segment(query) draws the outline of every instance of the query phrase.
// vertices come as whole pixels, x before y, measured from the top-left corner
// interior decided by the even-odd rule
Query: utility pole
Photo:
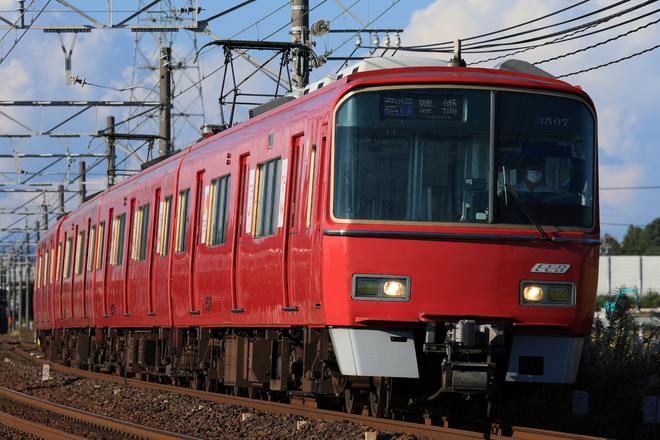
[[[59,185],[58,188],[58,196],[59,216],[61,217],[64,215],[65,211],[64,185]]]
[[[159,156],[165,156],[171,154],[171,74],[171,47],[162,47],[160,61],[160,81],[159,85],[160,101],[159,134]]]
[[[48,205],[44,203],[44,204],[41,205],[42,217],[44,231],[48,229],[49,222],[48,221]]]
[[[81,206],[85,202],[86,196],[86,165],[85,161],[79,161],[79,199]]]
[[[309,83],[309,52],[307,46],[309,27],[309,0],[292,0],[292,29],[291,27],[292,42],[300,44],[306,47],[293,48],[293,75],[292,73],[294,95],[302,95],[302,91]]]
[[[109,187],[115,184],[116,171],[115,170],[115,140],[114,136],[115,128],[115,120],[114,116],[108,116],[106,119],[106,128],[105,132],[107,136],[106,141],[107,165],[107,174],[108,178],[107,185]]]

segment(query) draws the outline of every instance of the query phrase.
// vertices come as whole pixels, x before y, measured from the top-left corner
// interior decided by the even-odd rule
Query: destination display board
[[[462,96],[458,95],[433,95],[425,97],[420,95],[390,95],[384,94],[382,98],[381,107],[381,116],[384,118],[404,118],[416,119],[437,120],[453,122],[463,122],[465,118],[466,105]]]

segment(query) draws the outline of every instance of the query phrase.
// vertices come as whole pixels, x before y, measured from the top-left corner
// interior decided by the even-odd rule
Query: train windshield
[[[502,223],[529,225],[531,216],[538,224],[562,227],[591,228],[594,222],[595,121],[587,106],[578,100],[558,96],[509,91],[437,88],[412,88],[358,92],[344,100],[336,112],[334,162],[333,213],[335,218],[365,222]]]

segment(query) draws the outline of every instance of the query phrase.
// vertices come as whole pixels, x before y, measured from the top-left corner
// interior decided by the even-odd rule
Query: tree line
[[[613,236],[606,234],[602,237],[602,242],[600,251],[601,255],[660,255],[660,218],[657,218],[644,227],[630,225],[621,243]]]

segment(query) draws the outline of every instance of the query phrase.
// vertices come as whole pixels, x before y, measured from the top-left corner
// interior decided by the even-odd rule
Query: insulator
[[[329,21],[325,20],[318,20],[311,25],[310,30],[311,34],[314,36],[318,37],[324,35],[329,32],[330,28],[330,24]]]

